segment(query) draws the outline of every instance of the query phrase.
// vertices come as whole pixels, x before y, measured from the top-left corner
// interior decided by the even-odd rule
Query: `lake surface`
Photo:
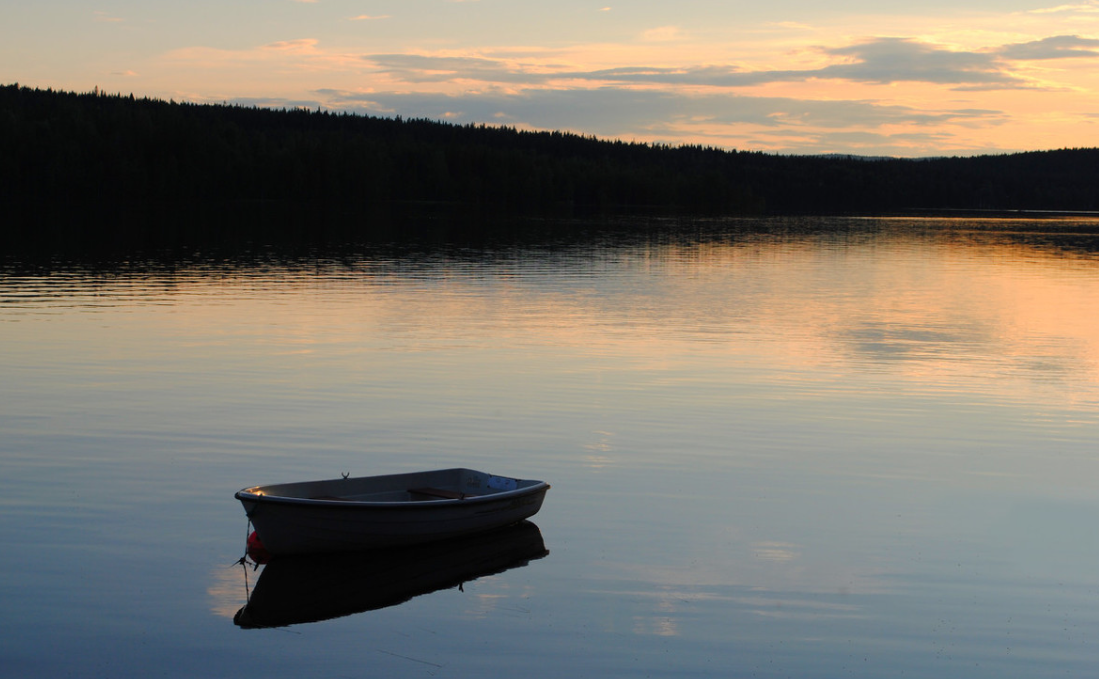
[[[1082,221],[816,220],[670,224],[641,236],[592,227],[581,240],[478,245],[360,246],[302,254],[263,249],[233,259],[200,255],[92,263],[4,260],[0,280],[0,671],[5,677],[480,676],[992,677],[1093,676],[1099,656],[1099,223]],[[533,539],[545,549],[481,575],[462,572],[436,590],[387,607],[385,597],[413,584],[377,572],[379,556],[312,560],[301,573],[280,576],[239,564],[248,527],[234,491],[257,484],[454,466],[551,482]],[[279,603],[297,597],[316,620],[251,630],[233,622],[250,591]]]

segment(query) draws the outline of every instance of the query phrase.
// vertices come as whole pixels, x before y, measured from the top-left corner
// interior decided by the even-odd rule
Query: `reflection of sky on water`
[[[236,611],[245,587],[236,560],[245,523],[231,492],[255,483],[457,465],[548,479],[554,487],[537,519],[554,557],[531,567],[391,608],[319,625],[290,650],[262,635],[249,637],[240,658],[280,658],[284,670],[319,659],[338,669],[358,666],[353,639],[375,639],[368,656],[380,670],[473,673],[514,652],[529,654],[550,677],[594,666],[613,674],[733,671],[818,676],[883,676],[900,667],[917,676],[994,676],[1044,664],[1068,671],[1096,658],[1076,631],[1095,622],[1097,545],[1089,527],[1099,470],[1099,271],[1093,252],[967,229],[935,230],[906,223],[883,230],[862,226],[837,235],[746,231],[694,240],[665,235],[603,247],[508,247],[490,253],[431,251],[413,262],[378,256],[233,266],[200,264],[10,275],[0,278],[0,488],[6,517],[0,536],[11,548],[0,560],[10,604],[29,620],[0,651],[10,658],[17,643],[41,648],[50,623],[118,662],[112,650],[136,647],[148,621],[163,628],[153,646],[172,659],[194,645],[227,651],[209,610]],[[107,618],[100,632],[65,622],[58,600]],[[27,586],[55,593],[43,600],[17,592]],[[473,639],[488,646],[482,657],[463,650]],[[75,567],[93,588],[70,585]]]

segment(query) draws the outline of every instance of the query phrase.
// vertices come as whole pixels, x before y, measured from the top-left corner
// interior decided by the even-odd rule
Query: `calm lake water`
[[[641,237],[589,229],[582,241],[469,246],[357,247],[308,255],[263,251],[239,258],[189,257],[96,264],[4,262],[0,282],[0,672],[4,677],[481,676],[989,677],[1094,676],[1099,656],[1099,223],[1078,221],[772,220],[670,226]],[[546,504],[520,538],[527,550],[480,573],[455,568],[450,554],[421,555],[384,569],[388,555],[317,559],[283,572],[239,566],[248,525],[233,492],[254,484],[453,467],[550,481]],[[292,615],[274,628],[243,628],[233,621],[250,592]]]

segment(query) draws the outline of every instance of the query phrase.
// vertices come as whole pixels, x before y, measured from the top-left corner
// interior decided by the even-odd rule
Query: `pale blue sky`
[[[169,99],[354,110],[365,113],[564,130],[610,138],[790,153],[852,153],[913,156],[966,154],[1099,145],[1099,1],[1059,3],[1038,0],[898,2],[853,0],[829,4],[786,0],[758,3],[687,0],[675,3],[490,0],[447,1],[251,0],[230,3],[145,1],[16,3],[0,3],[0,82],[78,91],[101,90]]]

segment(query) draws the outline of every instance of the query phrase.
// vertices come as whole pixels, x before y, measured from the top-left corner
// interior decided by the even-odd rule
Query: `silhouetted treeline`
[[[535,212],[565,208],[592,210],[651,208],[726,214],[793,213],[888,213],[922,209],[1078,211],[1099,210],[1099,149],[1078,149],[967,158],[907,159],[864,159],[842,156],[785,156],[690,146],[679,147],[600,140],[579,135],[303,110],[272,110],[226,105],[199,105],[94,93],[78,94],[9,86],[0,86],[0,200],[9,206],[65,205],[81,209],[127,201],[317,201],[354,208],[409,201],[481,206],[508,212]]]

